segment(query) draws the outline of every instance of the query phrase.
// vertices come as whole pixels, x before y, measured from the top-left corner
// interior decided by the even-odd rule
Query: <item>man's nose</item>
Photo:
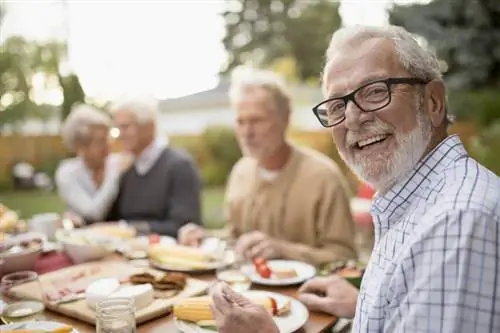
[[[363,123],[368,121],[373,118],[372,112],[365,112],[356,105],[353,101],[349,101],[346,106],[345,115],[345,126],[350,130],[354,131],[358,131]]]

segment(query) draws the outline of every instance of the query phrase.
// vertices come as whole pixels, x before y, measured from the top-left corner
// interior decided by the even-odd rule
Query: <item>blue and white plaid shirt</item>
[[[413,172],[384,195],[376,198],[372,208],[375,230],[375,246],[361,286],[354,323],[353,332],[442,333],[479,333],[500,332],[500,178],[479,164],[469,156],[457,136],[449,136],[416,166]]]

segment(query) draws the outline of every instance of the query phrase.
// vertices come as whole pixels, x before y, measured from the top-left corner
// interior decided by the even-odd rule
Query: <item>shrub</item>
[[[500,119],[500,101],[498,89],[470,91],[451,91],[449,100],[451,113],[456,116],[457,120],[461,120],[472,121],[481,126],[487,126]]]
[[[481,163],[489,169],[495,173],[500,176],[500,121],[498,121],[493,124],[487,128],[482,131],[477,137],[471,139],[470,150],[471,155],[477,159]]]
[[[205,185],[210,186],[223,186],[226,182],[230,172],[235,163],[241,158],[241,152],[232,128],[223,126],[214,126],[208,128],[201,136],[198,140],[198,147],[203,147],[197,154],[204,154],[204,158],[200,158],[200,162],[202,177]]]

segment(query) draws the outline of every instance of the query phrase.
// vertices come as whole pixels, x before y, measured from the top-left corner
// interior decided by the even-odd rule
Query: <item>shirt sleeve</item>
[[[388,315],[384,332],[427,332],[456,333],[485,332],[500,332],[500,222],[498,216],[491,216],[480,211],[468,210],[445,213],[412,243],[397,267],[388,290]]]
[[[78,180],[78,175],[74,174],[73,170],[62,165],[57,171],[55,177],[58,193],[61,198],[69,207],[73,212],[81,216],[86,220],[93,221],[101,221],[105,218],[113,203],[117,195],[119,187],[119,172],[107,174],[103,183],[94,194],[89,193]]]

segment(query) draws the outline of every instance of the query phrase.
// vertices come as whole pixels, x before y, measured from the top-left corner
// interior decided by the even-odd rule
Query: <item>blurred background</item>
[[[423,43],[429,43],[438,53],[449,89],[451,112],[457,117],[451,132],[459,133],[471,154],[496,173],[500,175],[500,0],[379,1],[375,0],[237,0],[79,1],[75,0],[45,1],[0,1],[0,202],[28,216],[42,212],[64,211],[64,207],[51,186],[51,179],[60,160],[69,156],[59,136],[60,125],[74,103],[83,101],[102,108],[112,100],[124,95],[149,94],[161,100],[160,130],[173,144],[187,149],[196,157],[204,182],[204,219],[209,227],[218,227],[223,223],[222,210],[223,188],[230,169],[241,154],[232,130],[234,115],[227,102],[228,73],[241,64],[273,69],[287,78],[293,91],[294,109],[290,138],[328,154],[340,164],[355,190],[357,182],[339,159],[329,133],[321,128],[310,109],[322,99],[319,85],[324,53],[332,33],[342,25],[363,24],[381,25],[391,23],[403,26],[418,35]],[[38,174],[36,190],[22,190],[14,180],[14,166],[26,161],[32,168],[18,168],[17,172]]]

